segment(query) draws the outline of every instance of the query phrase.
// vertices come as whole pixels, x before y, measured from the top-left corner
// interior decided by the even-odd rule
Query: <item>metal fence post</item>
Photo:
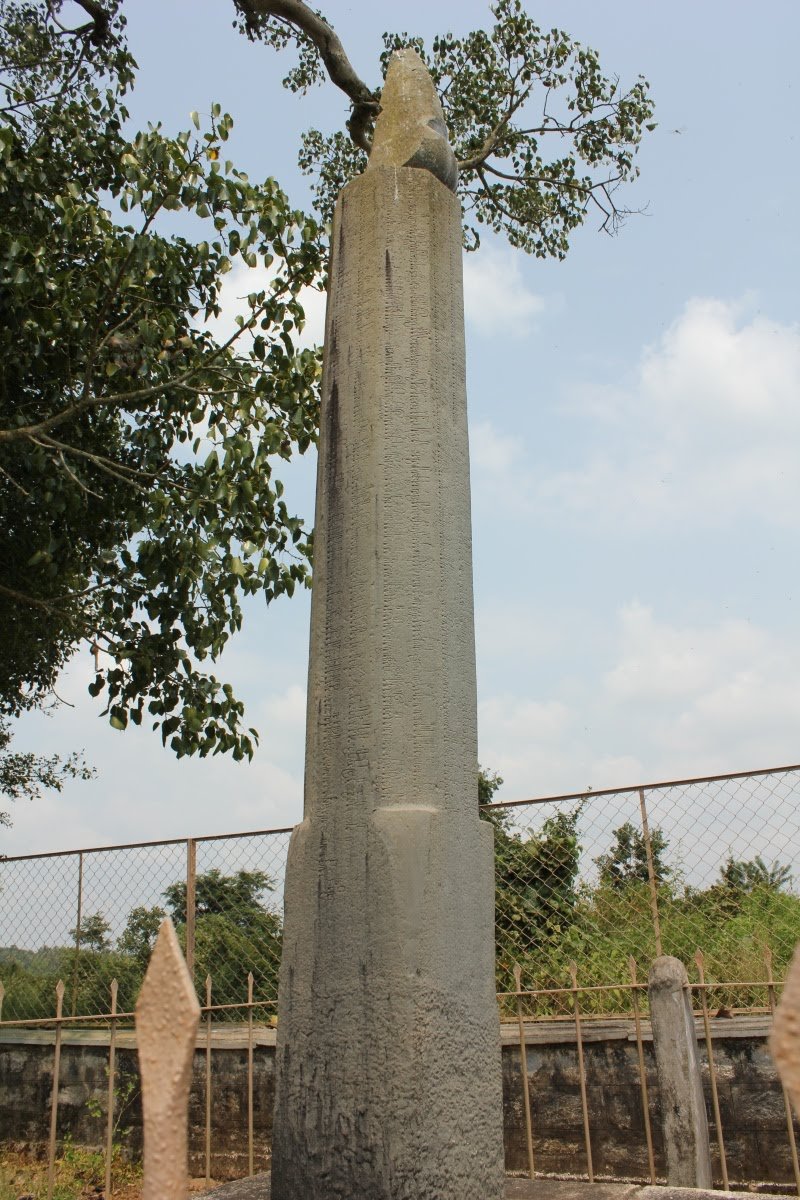
[[[72,975],[72,993],[71,1010],[74,1017],[77,1012],[78,965],[79,960],[81,937],[83,873],[83,850],[78,853],[78,884],[77,907],[75,934],[75,944]]]
[[[631,978],[631,994],[634,1017],[638,1064],[642,1101],[643,1119],[646,1141],[648,1161],[648,1167],[651,1183],[656,1184],[656,1176],[652,1134],[649,1110],[649,1100],[641,1025],[638,990],[637,968],[635,958],[630,955],[629,960],[629,967]]]
[[[186,913],[185,939],[186,939],[185,956],[186,964],[190,975],[194,980],[195,934],[196,902],[196,840],[190,837],[187,841]]]
[[[112,1175],[114,1120],[116,1070],[116,1044],[118,983],[117,979],[112,979],[110,986],[111,1005],[110,1010],[110,1032],[108,1078],[105,1177],[105,1194],[106,1200],[110,1200],[112,1193]]]
[[[649,972],[648,993],[655,1054],[661,1098],[663,1130],[668,1182],[671,1186],[709,1189],[713,1186],[708,1127],[697,1049],[697,1038],[686,969],[675,957],[663,956],[656,959]]]
[[[569,968],[572,986],[571,991],[573,1003],[574,1023],[575,1027],[582,1114],[588,1178],[589,1183],[594,1183],[594,1175],[587,1093],[586,1075],[584,1058],[579,999],[579,990],[577,982],[577,963],[571,962]]]
[[[62,1035],[62,1023],[64,988],[63,980],[59,980],[56,987],[56,1019],[53,1067],[53,1080],[51,1097],[50,1122],[48,1150],[47,1200],[52,1200],[54,1184],[57,1125]]]
[[[644,788],[639,788],[639,795],[642,829],[646,852],[651,909],[654,929],[656,953],[657,957],[661,957],[663,953],[658,904],[658,889],[655,873],[651,839],[650,835]]]
[[[528,1172],[531,1179],[535,1179],[535,1164],[532,1131],[532,1120],[527,1066],[527,1049],[522,1004],[521,969],[520,964],[515,964],[513,970],[516,989],[516,1005],[520,1052],[520,1072],[526,1135],[526,1145],[528,1164]]]
[[[725,1190],[729,1190],[729,1182],[717,1082],[710,1027],[708,1004],[704,967],[704,955],[699,948],[695,955],[695,961],[698,971],[700,993],[711,1091],[713,1112],[715,1123],[723,1184]]]

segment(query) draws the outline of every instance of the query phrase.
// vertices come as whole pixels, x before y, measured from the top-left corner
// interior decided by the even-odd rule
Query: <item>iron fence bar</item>
[[[212,998],[212,979],[209,973],[205,981],[206,1006],[205,1011],[205,1124],[205,1175],[206,1183],[210,1183],[211,1177],[211,1113],[212,1109],[211,1076],[211,1070]]]
[[[693,983],[690,990],[699,992],[747,987],[767,987],[769,980],[732,980],[709,983]],[[584,992],[617,991],[647,991],[647,985],[642,983],[634,984],[618,982],[609,984],[593,985],[580,985],[577,991]],[[566,994],[571,994],[574,989],[570,987],[562,988],[536,989],[525,990],[521,993],[528,996]],[[498,997],[515,997],[517,992],[496,992]],[[588,1014],[583,1014],[585,1020],[595,1015],[606,1017],[610,1014]],[[773,981],[775,987],[784,987],[784,980]],[[752,1006],[752,1011],[762,1011],[762,1006]],[[763,1011],[769,1011],[765,1007]]]
[[[519,1036],[520,1056],[520,1073],[526,1136],[526,1147],[528,1162],[529,1177],[534,1180],[535,1174],[535,1165],[532,1132],[532,1124],[530,1098],[527,1068],[527,1052],[522,1008],[521,975],[521,968],[519,964],[515,964],[513,970],[515,981],[517,985],[517,997],[516,1006]]]
[[[788,1090],[781,1080],[786,1120],[787,1131],[796,1189],[800,1197],[800,1168],[794,1126],[793,1112]],[[772,980],[772,953],[769,947],[765,945],[764,952],[766,971],[768,978],[767,993],[770,1012],[774,1019],[776,1004],[775,986]]]
[[[597,985],[581,985],[577,991],[584,992],[611,991],[625,991],[632,990],[634,985],[623,983],[613,983]],[[524,990],[521,994],[529,996],[564,994],[571,995],[575,989],[571,986],[561,988],[535,989]],[[497,992],[498,997],[516,997],[517,992]],[[637,983],[635,986],[638,991],[647,991],[646,985]]]
[[[111,1001],[110,1014],[110,1034],[108,1078],[105,1172],[105,1195],[110,1198],[112,1194],[112,1172],[115,1088],[116,1058],[116,1014],[118,991],[118,980],[112,979],[110,986]]]
[[[487,804],[480,806],[486,809],[497,809],[569,801],[579,801],[604,796],[633,794],[642,788],[647,791],[658,790],[753,777],[759,778],[800,771],[800,763],[785,766],[751,771],[745,771],[681,779],[638,784],[617,788],[593,789],[577,793],[569,793]]]
[[[248,989],[248,1035],[247,1058],[247,1125],[248,1147],[248,1176],[252,1177],[254,1173],[253,1144],[253,988],[254,978],[252,972],[249,972],[247,981]]]
[[[735,981],[706,984],[693,983],[690,990],[701,993],[707,990],[720,990],[737,987],[756,987],[767,988],[769,980]],[[54,1017],[40,1018],[24,1018],[0,1021],[2,1028],[44,1028],[58,1024]],[[578,986],[577,992],[626,991],[646,991],[646,984],[638,984],[614,983],[615,984]],[[96,1013],[62,1017],[61,1022],[65,1027],[88,1023],[109,1024],[109,1013]],[[632,1020],[633,1013],[581,1012],[581,1021]],[[201,1013],[241,1010],[249,1007],[247,1002],[201,1005]],[[519,996],[572,995],[575,989],[569,988],[523,990]],[[731,1010],[734,1015],[769,1015],[771,1010],[765,1005]],[[252,1000],[254,1009],[275,1009],[278,1002],[275,997]],[[116,1013],[117,1022],[134,1019],[135,1013],[131,1011]],[[544,1018],[549,1021],[573,1021],[572,1015],[555,1015]],[[517,992],[496,992],[497,999],[516,998]],[[771,985],[777,989],[783,986],[783,981],[773,981]],[[696,1011],[697,1017],[702,1014],[702,1009]]]
[[[577,964],[572,962],[569,969],[572,981],[573,1004],[577,1049],[580,1091],[588,1177],[590,1183],[594,1183],[594,1176],[591,1145],[589,1116],[584,1061],[577,979]]]
[[[0,1022],[4,1028],[17,1027],[25,1028],[53,1026],[57,1024],[56,1018],[31,1018]],[[109,1020],[109,1013],[89,1014],[63,1017],[60,1022],[66,1026],[88,1022],[108,1024]],[[201,1014],[208,1012],[219,1012],[247,1008],[249,1004],[245,1002],[205,1006],[201,1006]],[[277,1001],[273,998],[259,1000],[254,998],[253,1008],[276,1008]],[[135,1012],[117,1012],[117,1021],[135,1018]]]
[[[652,1133],[649,1110],[649,1100],[639,1008],[636,961],[633,956],[629,956],[629,963],[632,985],[632,995],[640,1086],[642,1101],[642,1106],[648,1161],[648,1167],[651,1183],[656,1185],[656,1179]]]
[[[715,1066],[710,1029],[707,998],[705,987],[704,966],[704,957],[702,951],[698,950],[694,956],[701,986],[702,1011],[714,1117],[717,1135],[721,1169],[724,1189],[729,1191],[729,1182],[718,1094]]]
[[[622,787],[592,790],[493,803],[480,806],[489,810],[556,802],[589,799],[596,797],[632,794],[641,789],[649,791],[747,778],[762,778],[780,774],[800,772],[800,764],[790,764],[785,766],[637,784]],[[16,862],[34,859],[65,857],[81,853],[102,853],[130,849],[142,849],[185,844],[187,839],[183,837],[111,844],[56,851],[0,856],[0,862]],[[208,842],[249,838],[292,833],[294,826],[195,836],[194,842]]]
[[[61,1043],[61,1020],[63,1008],[63,1000],[65,988],[63,981],[59,980],[56,987],[56,1032],[54,1050],[50,1122],[48,1145],[48,1159],[47,1200],[52,1200],[54,1179],[58,1100],[60,1071]]]
[[[167,839],[159,839],[127,843],[119,843],[65,850],[0,856],[0,862],[14,862],[45,858],[55,858],[72,856],[78,853],[90,854],[111,852],[123,850],[155,848],[165,846],[178,846],[186,844],[186,836]],[[196,836],[192,839],[196,842],[225,841],[292,833],[295,826]]]
[[[186,941],[185,954],[186,966],[194,983],[195,928],[196,912],[196,839],[190,838],[186,841],[187,854],[186,877],[186,913],[185,936]]]

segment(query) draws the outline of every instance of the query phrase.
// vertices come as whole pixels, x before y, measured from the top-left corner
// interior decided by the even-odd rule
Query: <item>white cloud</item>
[[[486,420],[470,424],[469,434],[470,440],[470,457],[472,468],[491,473],[504,473],[514,464],[520,450],[520,444],[516,439],[498,432],[490,421]]]
[[[605,669],[589,660],[577,686],[556,673],[544,694],[538,686],[488,697],[479,704],[480,759],[507,780],[501,798],[512,799],[587,788],[624,787],[646,781],[760,768],[797,760],[797,730],[800,725],[800,637],[781,637],[741,619],[726,619],[705,625],[670,622],[636,600],[620,608],[610,665]]]
[[[743,305],[710,299],[693,299],[657,343],[644,349],[632,380],[626,386],[581,388],[578,419],[596,422],[595,446],[584,461],[529,482],[530,503],[551,512],[593,514],[596,521],[638,525],[692,520],[695,525],[717,525],[738,517],[755,515],[780,525],[796,525],[800,519],[800,485],[796,449],[800,426],[800,328],[748,314]]]
[[[721,673],[736,672],[741,663],[757,661],[767,653],[767,636],[744,620],[727,620],[710,629],[676,628],[657,621],[651,609],[636,601],[623,607],[619,615],[621,629],[622,657],[605,678],[605,688],[610,695],[623,700],[648,700],[693,696],[714,685]]]
[[[560,409],[565,422],[559,463],[538,460],[520,441],[507,436],[487,422],[473,430],[474,461],[479,470],[493,470],[492,493],[499,508],[510,507],[524,519],[546,516],[559,522],[572,519],[603,530],[683,528],[689,520],[694,530],[724,527],[754,517],[782,528],[800,525],[800,472],[797,467],[797,446],[800,439],[800,327],[749,314],[744,304],[694,298],[657,342],[643,349],[629,379],[616,386],[581,383]]]
[[[710,299],[693,299],[655,347],[646,349],[640,365],[640,386],[665,434],[683,441],[699,424],[707,430],[709,417],[720,422],[713,435],[725,442],[757,432],[773,437],[800,429],[800,408],[796,402],[800,391],[800,327],[783,325],[755,314],[748,322],[745,305]]]
[[[751,769],[796,758],[796,731],[800,723],[800,640],[780,637],[742,620],[726,620],[706,626],[679,626],[656,618],[650,608],[634,602],[619,612],[619,659],[603,680],[602,702],[612,706],[617,728],[628,728],[638,747],[647,748],[652,769],[668,775]]]
[[[478,333],[486,336],[501,335],[505,337],[524,338],[530,334],[537,318],[545,307],[544,300],[529,289],[524,281],[519,263],[519,255],[510,250],[500,250],[485,246],[473,254],[466,255],[464,261],[464,294],[466,319]]]
[[[272,697],[265,701],[262,707],[267,717],[273,722],[278,722],[285,726],[289,726],[295,729],[303,729],[305,725],[306,711],[306,689],[298,684],[291,684],[281,695]]]

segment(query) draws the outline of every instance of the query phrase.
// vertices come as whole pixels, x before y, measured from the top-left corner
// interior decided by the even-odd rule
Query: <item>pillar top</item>
[[[367,170],[376,167],[411,167],[428,170],[452,191],[456,190],[458,178],[457,160],[451,147],[440,101],[430,74],[418,53],[411,48],[395,51],[391,57],[381,98],[381,111],[377,120]]]

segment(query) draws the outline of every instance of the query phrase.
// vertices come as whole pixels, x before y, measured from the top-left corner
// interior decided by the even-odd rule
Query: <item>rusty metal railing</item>
[[[499,1009],[507,1014],[509,1000],[514,1006],[522,1108],[525,1118],[525,1145],[528,1175],[533,1178],[548,1174],[538,1163],[536,1123],[533,1112],[527,1048],[538,1027],[561,1024],[573,1030],[586,1179],[597,1180],[596,1154],[598,1133],[589,1084],[586,1054],[587,1027],[608,1019],[608,1014],[590,1008],[597,995],[614,992],[626,998],[613,1020],[632,1022],[648,1177],[653,1184],[665,1181],[658,1174],[651,1118],[651,1091],[646,1060],[649,1056],[652,1077],[652,1038],[647,1013],[647,984],[639,980],[635,961],[629,962],[629,979],[601,985],[580,983],[576,964],[571,964],[563,986],[546,988],[526,987],[520,970],[516,971],[515,990],[498,994]],[[255,1029],[275,1022],[276,998],[256,996],[250,979],[248,1000],[234,1004],[214,1004],[212,978],[205,980],[205,1003],[200,1009],[200,1030],[192,1044],[197,1059],[196,1081],[203,1080],[203,1165],[206,1181],[211,1183],[213,1128],[212,1060],[216,1050],[212,1036],[215,1019],[235,1012],[243,1019],[247,1066],[242,1098],[242,1123],[248,1175],[255,1171],[254,1123]],[[65,1031],[93,1024],[108,1029],[108,1082],[105,1121],[105,1195],[112,1196],[114,1154],[112,1136],[116,1114],[117,1053],[121,1035],[130,1049],[133,1013],[117,1008],[117,989],[112,982],[107,1012],[75,1016],[63,1011],[63,985],[55,989],[55,1016],[24,1021],[3,1020],[0,987],[0,1031],[10,1028],[53,1029],[53,1078],[47,1155],[50,1196],[59,1143],[58,1128],[61,1064]],[[710,994],[717,1000],[741,984],[701,979],[688,985],[693,997],[698,1039],[705,1047],[708,1088],[713,1098],[719,1078],[713,1040],[723,1032],[719,1026],[730,1017],[713,1017],[709,1004]],[[768,954],[763,979],[747,981],[750,987],[763,989],[765,1003],[756,1011],[768,1020],[774,1012],[783,983],[774,979]],[[726,1191],[731,1184],[726,1155],[726,1133],[718,1097],[712,1104],[716,1150],[720,1166],[720,1180]],[[787,1155],[791,1162],[791,1175],[800,1194],[796,1130],[788,1094],[781,1088],[786,1118]],[[543,999],[565,1001],[560,1015],[531,1015]],[[736,1178],[735,1184],[747,1185],[755,1180]],[[696,964],[702,976],[702,961]]]

